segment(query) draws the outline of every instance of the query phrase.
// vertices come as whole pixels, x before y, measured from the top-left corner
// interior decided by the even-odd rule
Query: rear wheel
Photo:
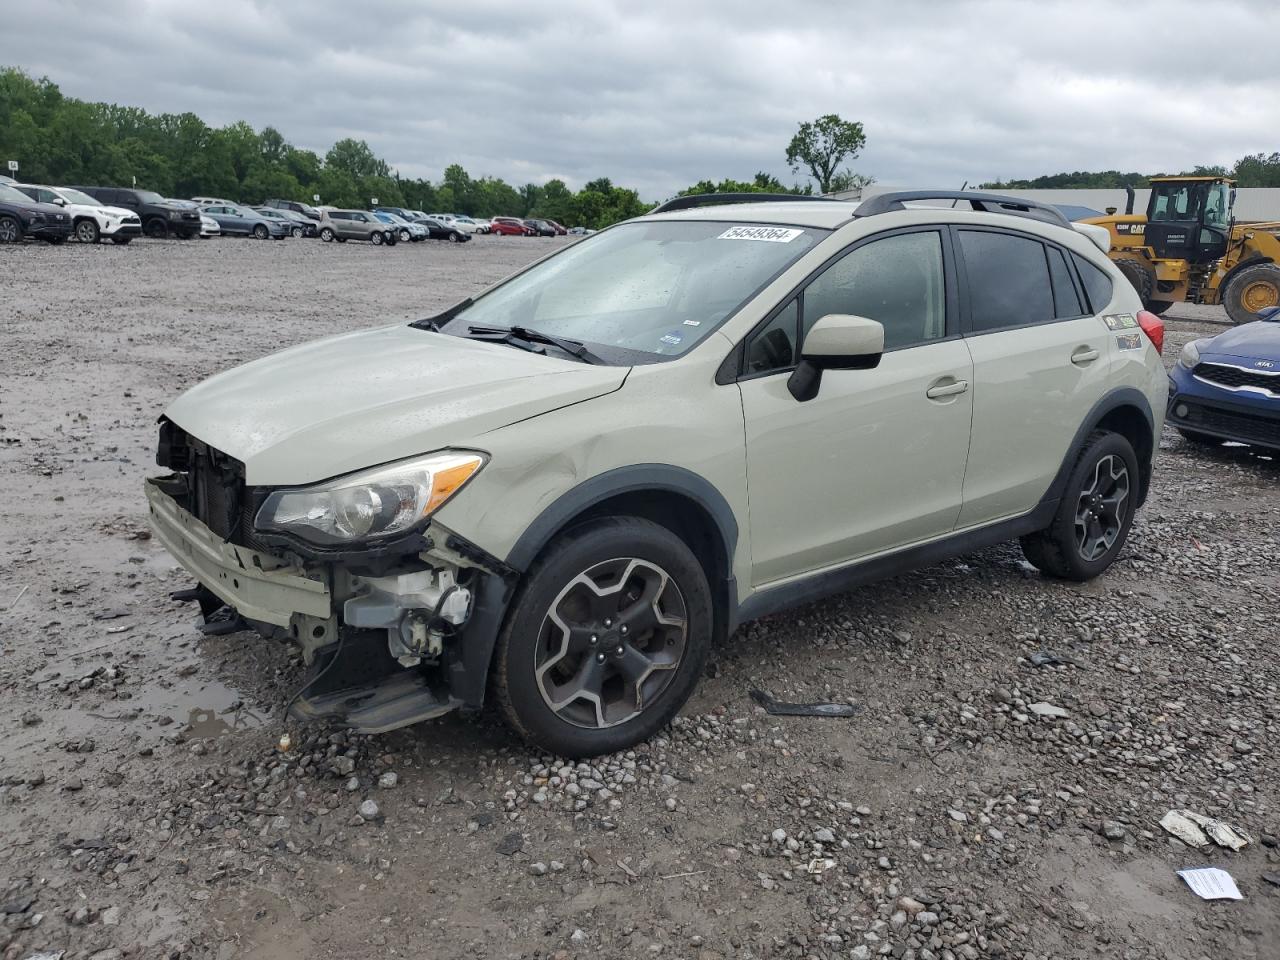
[[[1232,322],[1236,324],[1248,323],[1256,319],[1259,312],[1269,307],[1280,306],[1280,266],[1269,262],[1248,267],[1240,271],[1231,279],[1223,293],[1222,302]]]
[[[87,218],[76,221],[75,228],[75,233],[77,240],[83,243],[95,244],[99,242],[100,236],[100,231],[96,221]]]
[[[1058,510],[1049,528],[1022,538],[1020,542],[1026,559],[1048,576],[1079,581],[1092,579],[1106,570],[1122,549],[1132,523],[1138,495],[1139,473],[1136,457],[1129,442],[1119,434],[1096,430],[1088,439],[1068,478]]]
[[[1138,293],[1144,305],[1150,301],[1155,287],[1155,269],[1148,261],[1134,257],[1117,258],[1114,263]]]
[[[664,726],[688,699],[702,672],[713,631],[711,595],[703,569],[685,543],[665,528],[644,519],[621,517],[600,520],[560,536],[527,574],[515,598],[495,651],[494,684],[497,702],[510,725],[528,741],[560,756],[585,757],[624,749],[648,737]]]

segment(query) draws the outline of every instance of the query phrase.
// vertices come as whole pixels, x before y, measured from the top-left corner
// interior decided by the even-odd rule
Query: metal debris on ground
[[[1215,867],[1191,868],[1178,871],[1178,875],[1184,879],[1193,892],[1202,899],[1209,900],[1224,899],[1239,900],[1244,899],[1231,875],[1225,871]]]
[[[1170,811],[1161,819],[1160,824],[1164,829],[1194,848],[1201,849],[1208,846],[1211,841],[1219,846],[1236,851],[1241,849],[1253,841],[1251,836],[1219,820],[1186,809]]]
[[[1065,718],[1069,717],[1069,712],[1065,709],[1046,702],[1038,702],[1029,705],[1028,710],[1035,715],[1040,717]]]
[[[846,703],[827,702],[797,703],[778,701],[763,691],[753,688],[749,694],[768,714],[778,716],[823,717],[852,717],[861,711],[861,707]]]
[[[815,858],[810,860],[805,871],[811,875],[818,875],[836,867],[837,863],[834,859],[828,858]]]
[[[1067,665],[1077,665],[1077,661],[1073,657],[1056,651],[1042,650],[1028,654],[1028,659],[1033,666],[1037,667]]]

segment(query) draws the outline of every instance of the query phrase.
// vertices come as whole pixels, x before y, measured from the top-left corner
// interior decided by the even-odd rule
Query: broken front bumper
[[[156,479],[147,479],[146,486],[151,526],[156,538],[199,582],[246,618],[286,628],[296,628],[300,616],[328,622],[333,617],[331,592],[325,582],[306,575],[296,566],[224,540],[184,509],[163,490]]]

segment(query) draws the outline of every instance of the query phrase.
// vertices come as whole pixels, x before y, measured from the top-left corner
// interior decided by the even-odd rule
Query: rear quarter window
[[[1110,275],[1083,257],[1077,254],[1072,254],[1081,277],[1092,312],[1096,314],[1105,309],[1112,299],[1114,292],[1113,282]]]

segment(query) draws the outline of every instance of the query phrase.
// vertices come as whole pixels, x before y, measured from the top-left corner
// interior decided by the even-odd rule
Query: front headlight
[[[180,220],[184,214],[180,211],[176,210],[168,211],[168,219],[173,220]]]
[[[1185,345],[1180,354],[1178,361],[1180,365],[1189,370],[1194,368],[1200,361],[1199,345],[1206,342],[1202,339],[1189,342]]]
[[[360,472],[308,488],[276,491],[269,496],[257,514],[255,526],[258,530],[290,533],[317,545],[331,545],[391,536],[408,531],[431,514],[457,492],[486,462],[481,454],[465,451],[447,451]]]

